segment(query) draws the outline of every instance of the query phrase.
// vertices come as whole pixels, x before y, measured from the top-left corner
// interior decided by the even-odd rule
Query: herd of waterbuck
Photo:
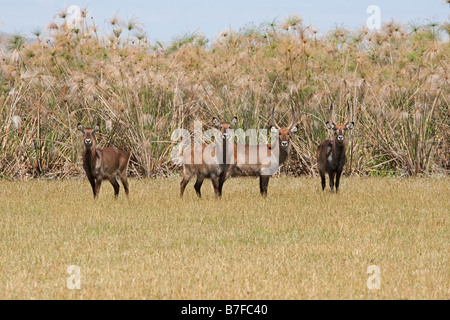
[[[194,186],[197,195],[201,198],[201,187],[205,178],[211,179],[216,197],[221,197],[223,185],[228,178],[236,176],[250,176],[259,177],[261,195],[267,197],[269,179],[288,158],[290,143],[290,135],[297,132],[297,125],[294,125],[295,111],[291,105],[292,116],[290,124],[285,128],[281,128],[277,123],[274,117],[275,107],[272,111],[272,120],[275,125],[270,127],[270,132],[279,137],[270,144],[263,144],[251,145],[234,142],[231,132],[237,121],[236,116],[229,122],[220,122],[215,116],[212,121],[214,125],[218,130],[218,137],[214,143],[190,146],[182,150],[183,178],[180,184],[180,196],[183,197],[185,187],[193,176],[198,177]],[[116,177],[119,176],[128,197],[129,187],[127,179],[127,169],[130,156],[118,147],[98,148],[94,135],[99,129],[98,124],[93,128],[84,128],[82,124],[78,124],[78,130],[83,133],[82,156],[84,169],[93,190],[94,198],[97,198],[103,180],[109,180],[114,188],[115,197],[118,196],[120,187]],[[346,162],[346,131],[354,129],[354,122],[349,120],[350,112],[349,104],[346,124],[336,124],[333,119],[333,103],[330,108],[330,121],[326,121],[326,128],[334,131],[334,137],[330,140],[325,140],[321,142],[316,153],[318,170],[321,178],[322,191],[326,185],[325,173],[329,175],[331,191],[338,191],[341,173]],[[196,157],[196,153],[200,154],[200,161],[191,161]]]

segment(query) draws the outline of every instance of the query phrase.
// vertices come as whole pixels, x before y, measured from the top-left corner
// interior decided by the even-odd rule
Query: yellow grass
[[[122,189],[118,200],[114,202],[112,186],[104,182],[98,201],[94,201],[87,180],[10,182],[0,180],[0,299],[450,299],[449,234],[450,178],[419,178],[413,179],[344,177],[341,181],[341,191],[339,195],[320,191],[319,179],[280,177],[269,182],[269,197],[265,200],[259,196],[259,182],[254,179],[235,179],[225,182],[223,200],[215,200],[210,181],[205,181],[202,199],[197,199],[191,182],[182,201],[178,198],[180,178],[130,181],[131,195],[127,202]],[[81,290],[67,289],[68,265],[80,266],[81,273]],[[381,288],[373,291],[367,288],[367,268],[371,265],[380,266]]]

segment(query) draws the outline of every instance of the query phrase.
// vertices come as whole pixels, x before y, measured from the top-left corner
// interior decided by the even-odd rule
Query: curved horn
[[[295,111],[293,105],[291,105],[292,116],[291,121],[289,127],[288,125],[289,130],[292,129],[292,128],[294,124],[295,118]]]
[[[348,100],[347,103],[347,119],[346,121],[347,123],[350,122],[352,117],[351,116],[351,110]]]
[[[334,122],[334,118],[333,107],[333,102],[331,102],[329,113],[329,120],[332,122]]]
[[[280,127],[276,121],[274,115],[275,107],[274,105],[272,112],[272,120],[274,124],[277,129],[280,129]]]

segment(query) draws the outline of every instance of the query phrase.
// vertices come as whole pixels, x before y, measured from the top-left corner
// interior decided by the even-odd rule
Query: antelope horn
[[[280,129],[280,127],[276,121],[274,115],[275,107],[273,107],[272,114],[272,120],[274,124],[277,129]]]
[[[351,111],[350,106],[348,100],[347,102],[347,123],[350,122],[352,117],[351,116]]]
[[[293,125],[294,125],[295,117],[295,111],[293,105],[291,105],[292,117],[291,121],[289,127],[288,125],[289,130],[292,129]]]
[[[333,107],[333,102],[331,102],[331,104],[329,112],[329,120],[332,122],[334,122],[334,118]]]

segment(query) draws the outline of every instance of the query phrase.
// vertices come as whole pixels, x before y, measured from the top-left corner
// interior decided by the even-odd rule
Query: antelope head
[[[333,105],[333,103],[331,103],[329,116],[330,120],[326,122],[326,128],[334,131],[334,139],[336,142],[336,144],[343,145],[345,142],[345,137],[346,131],[351,130],[352,130],[354,126],[354,122],[350,120],[350,107],[347,101],[347,118],[344,124],[339,125],[334,122]]]
[[[212,120],[213,123],[220,131],[223,139],[225,140],[230,138],[230,134],[228,130],[235,126],[237,122],[237,117],[234,117],[231,122],[225,122],[221,123],[215,116]]]
[[[293,106],[291,106],[291,110],[292,114],[290,124],[285,128],[281,128],[276,121],[274,115],[275,107],[273,108],[272,113],[272,120],[274,124],[270,129],[273,134],[277,134],[278,132],[279,138],[280,148],[285,151],[289,151],[290,138],[290,134],[293,134],[297,132],[297,127],[298,126],[294,125],[295,113]]]
[[[98,131],[99,131],[99,126],[97,125],[93,127],[95,128],[84,128],[82,124],[80,122],[77,127],[79,131],[81,131],[83,134],[83,143],[86,149],[89,149],[93,147],[91,146],[95,146],[95,138],[94,134]]]

